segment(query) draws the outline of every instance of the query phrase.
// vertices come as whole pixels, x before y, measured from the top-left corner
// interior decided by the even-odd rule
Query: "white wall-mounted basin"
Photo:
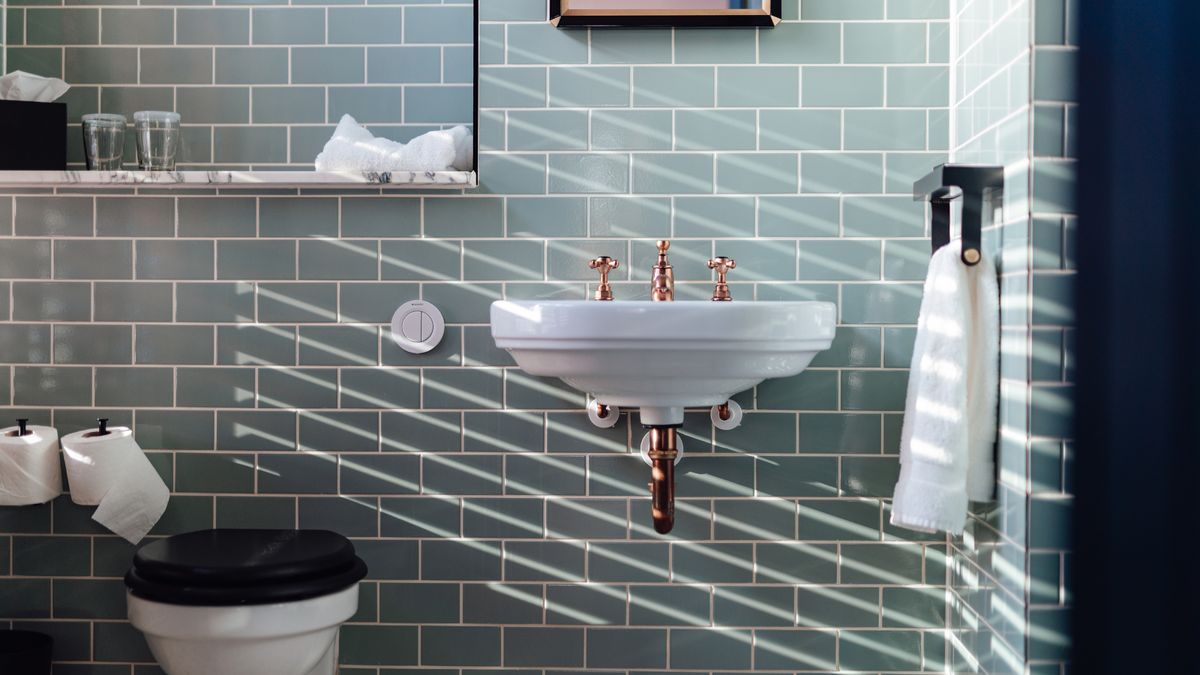
[[[795,375],[804,370],[817,353],[830,347],[836,327],[836,305],[827,302],[579,301],[497,301],[491,307],[491,329],[497,346],[509,351],[519,366],[531,375],[557,377],[607,405],[640,409],[642,425],[681,425],[685,407],[706,407],[723,403],[736,393],[751,388],[765,379]]]

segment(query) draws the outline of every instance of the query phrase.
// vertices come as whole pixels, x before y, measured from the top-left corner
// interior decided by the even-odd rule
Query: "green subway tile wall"
[[[994,246],[1001,274],[1002,305],[1000,439],[998,446],[998,493],[995,503],[978,506],[968,526],[968,536],[951,541],[952,564],[950,629],[952,667],[1000,675],[1063,672],[1069,640],[1065,620],[1071,600],[1066,570],[1070,543],[1071,397],[1074,334],[1072,304],[1074,274],[1073,247],[1076,225],[1073,210],[1074,128],[1077,109],[1074,99],[1075,24],[1082,4],[1076,0],[1024,0],[1004,5],[973,0],[961,4],[952,22],[959,35],[959,52],[953,55],[952,111],[955,120],[954,155],[957,161],[1005,165],[1006,189],[1003,208],[987,238]]]
[[[322,527],[350,535],[371,568],[357,616],[342,631],[342,675],[393,675],[398,672],[741,671],[913,673],[1004,669],[958,621],[965,600],[1005,644],[1023,643],[1009,607],[962,586],[971,569],[1005,584],[995,599],[1024,598],[998,570],[1025,569],[1024,536],[1057,542],[1070,442],[1050,435],[1037,438],[1035,496],[1024,490],[1022,463],[995,508],[972,523],[1023,545],[973,552],[962,543],[887,526],[906,375],[927,252],[922,208],[910,200],[911,181],[980,135],[949,124],[951,104],[965,118],[965,78],[951,75],[950,4],[944,0],[784,1],[784,23],[774,30],[557,31],[547,26],[545,0],[481,0],[480,189],[461,194],[249,192],[55,189],[0,195],[0,397],[4,413],[74,432],[100,414],[131,426],[174,494],[154,537],[206,527]],[[355,111],[397,137],[463,116],[459,84],[470,81],[463,6],[449,3],[218,3],[214,6],[61,6],[9,0],[7,65],[71,78],[73,111],[175,107],[197,126],[189,163],[302,165],[320,147],[341,110]],[[741,429],[717,432],[700,411],[685,423],[689,457],[680,465],[678,525],[667,538],[649,528],[645,467],[630,451],[642,433],[633,419],[603,431],[586,422],[582,395],[523,374],[489,341],[487,304],[499,298],[585,298],[593,288],[586,258],[606,253],[620,258],[617,299],[645,299],[654,238],[673,237],[680,295],[701,300],[712,290],[704,260],[717,253],[739,258],[732,290],[742,300],[820,299],[840,304],[839,340],[804,375],[738,395],[747,417]],[[54,633],[62,673],[158,673],[140,635],[125,623],[119,582],[133,551],[64,497],[42,507],[0,508],[0,622]],[[1040,317],[1034,401],[1064,401],[1073,335],[1065,323],[1074,222],[1064,213],[1039,213],[1037,272],[1022,285],[1022,307]],[[397,350],[386,327],[395,306],[415,297],[438,303],[449,324],[444,344],[420,358]],[[1046,204],[1061,205],[1075,111],[1056,99],[1038,117]],[[1038,543],[1031,630],[1053,634],[1063,605],[1060,549]],[[1048,406],[1021,419],[1057,434],[1063,412]],[[975,118],[1000,136],[1005,122],[981,104]],[[1006,391],[1028,394],[1028,380],[1006,375]],[[954,67],[982,80],[986,77],[955,54]],[[979,30],[961,14],[959,31]]]

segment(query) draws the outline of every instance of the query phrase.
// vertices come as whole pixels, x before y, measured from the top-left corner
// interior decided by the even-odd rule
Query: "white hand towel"
[[[895,488],[891,524],[920,531],[962,532],[966,522],[968,502],[991,499],[994,487],[993,453],[995,440],[998,391],[999,304],[996,271],[987,255],[974,267],[961,262],[961,242],[956,240],[933,253],[926,279],[910,373],[900,447],[901,472]]]

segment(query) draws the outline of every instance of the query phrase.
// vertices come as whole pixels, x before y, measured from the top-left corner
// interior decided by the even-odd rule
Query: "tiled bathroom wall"
[[[966,537],[952,540],[951,615],[954,667],[989,673],[1045,675],[1062,673],[1069,643],[1067,626],[1069,531],[1073,359],[1074,177],[1076,115],[1074,89],[1075,25],[1080,4],[1074,0],[1023,0],[1001,4],[971,0],[956,8],[955,27],[953,122],[955,161],[1005,165],[1005,197],[989,239],[1001,273],[1002,329],[1001,396],[997,502],[977,506]]]
[[[922,205],[911,200],[911,181],[946,159],[951,145],[951,9],[947,0],[791,0],[777,29],[560,31],[547,26],[543,0],[481,0],[481,188],[457,193],[60,189],[0,195],[0,412],[75,431],[101,415],[131,425],[174,494],[155,536],[207,527],[322,527],[350,535],[371,568],[358,615],[342,632],[342,675],[383,675],[402,671],[741,671],[907,673],[948,669],[949,543],[887,526],[906,378],[928,248]],[[769,382],[738,397],[748,413],[741,429],[717,433],[702,410],[687,417],[676,530],[666,538],[651,532],[636,419],[602,431],[586,422],[583,397],[559,383],[527,377],[490,344],[486,308],[497,298],[586,298],[592,277],[585,260],[603,253],[622,259],[616,299],[646,298],[654,238],[670,237],[680,296],[700,300],[712,292],[707,257],[732,255],[734,300],[818,299],[838,302],[840,322],[836,344],[798,378]],[[122,576],[133,550],[64,497],[45,507],[0,508],[0,621],[54,634],[59,673],[146,675],[157,672],[143,640],[125,621]],[[448,319],[446,341],[427,356],[410,356],[392,345],[385,326],[397,305],[416,297],[435,302]],[[256,5],[167,8],[182,13],[266,12]],[[298,126],[283,124],[293,136],[263,141],[274,156],[285,156]],[[218,81],[173,89],[217,97]],[[390,34],[356,21],[351,27],[385,40]],[[245,134],[275,124],[257,120],[254,106]]]
[[[455,124],[473,123],[474,7],[470,2],[364,2],[252,0],[126,2],[122,0],[77,1],[11,0],[6,3],[6,68],[64,79],[73,86],[67,95],[69,163],[83,168],[80,116],[93,112],[122,113],[130,119],[136,110],[172,110],[180,112],[183,126],[180,161],[184,168],[281,168],[312,163],[343,114],[349,114],[378,135],[405,141],[420,133]],[[132,133],[127,135],[126,162],[135,163]]]

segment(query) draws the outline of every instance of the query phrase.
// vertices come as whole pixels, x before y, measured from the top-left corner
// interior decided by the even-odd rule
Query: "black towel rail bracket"
[[[968,265],[974,265],[981,261],[984,203],[994,204],[1003,194],[1004,176],[1003,167],[995,166],[954,164],[944,164],[936,167],[933,171],[914,183],[913,201],[930,201],[932,220],[931,229],[932,251],[937,250],[950,242],[951,205],[954,199],[961,197],[963,201],[961,232],[962,240],[962,261]]]

